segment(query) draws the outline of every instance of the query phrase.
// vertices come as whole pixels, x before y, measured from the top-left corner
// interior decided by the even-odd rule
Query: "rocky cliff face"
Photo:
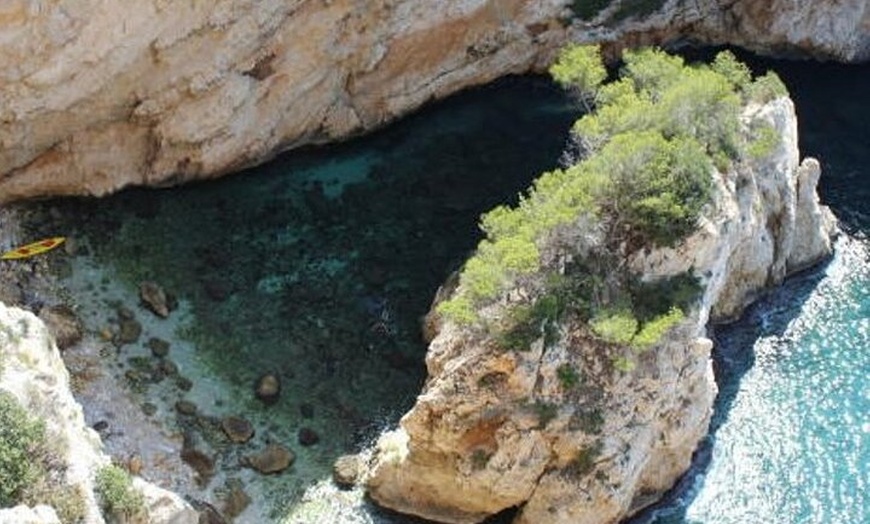
[[[73,2],[9,0],[0,7],[0,202],[51,194],[104,194],[128,185],[160,185],[216,176],[267,159],[283,149],[338,139],[373,128],[410,111],[429,100],[508,74],[525,72],[543,64],[566,38],[628,45],[691,38],[718,43],[729,42],[772,53],[797,51],[844,60],[865,60],[870,54],[867,0],[808,2],[729,0],[671,0],[654,3],[616,0],[585,22],[573,16],[566,0],[450,0],[437,2],[334,0],[227,0],[199,2],[77,0]]]
[[[54,453],[57,469],[64,477],[58,481],[65,490],[63,497],[79,496],[84,522],[91,524],[104,522],[94,490],[94,479],[98,470],[109,463],[109,458],[102,453],[100,440],[96,432],[86,426],[81,407],[72,397],[69,376],[54,341],[41,321],[31,313],[15,308],[9,308],[0,301],[0,390],[11,393],[27,412],[45,421],[47,438]],[[149,522],[191,524],[198,521],[198,513],[176,495],[136,478],[133,485],[144,495]],[[0,524],[53,524],[59,522],[55,509],[45,504],[31,508],[24,506],[0,510]],[[63,500],[67,504],[73,504],[72,500]]]
[[[662,344],[637,356],[597,342],[582,325],[561,325],[558,343],[545,348],[540,339],[526,352],[500,350],[493,339],[446,323],[430,345],[427,360],[429,379],[414,408],[402,418],[399,429],[381,437],[367,485],[374,499],[385,506],[442,522],[471,523],[508,508],[521,507],[516,523],[602,524],[616,522],[656,500],[687,470],[693,451],[706,433],[716,390],[709,357],[713,344],[704,334],[709,319],[734,317],[761,289],[781,281],[786,274],[830,254],[834,220],[827,209],[819,206],[813,190],[820,169],[814,159],[799,164],[795,110],[787,97],[749,109],[745,117],[768,121],[783,138],[774,152],[716,177],[716,199],[698,231],[675,248],[637,254],[630,264],[648,279],[676,275],[693,268],[706,285],[699,307]],[[616,364],[620,357],[637,360],[631,370]]]

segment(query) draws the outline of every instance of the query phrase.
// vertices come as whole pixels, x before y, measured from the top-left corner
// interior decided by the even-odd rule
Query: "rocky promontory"
[[[749,104],[740,116],[746,133],[750,124],[770,126],[778,140],[766,154],[750,157],[714,175],[713,201],[701,215],[697,230],[672,247],[632,250],[625,263],[646,282],[666,282],[680,275],[695,274],[703,288],[696,305],[649,350],[637,351],[624,343],[606,344],[583,322],[544,323],[521,348],[506,349],[503,333],[467,328],[451,318],[432,321],[436,334],[427,354],[428,380],[414,407],[402,419],[398,428],[381,436],[366,484],[373,498],[384,506],[440,522],[474,523],[510,508],[520,508],[515,523],[601,524],[617,522],[658,500],[687,470],[696,447],[707,433],[716,392],[707,327],[709,321],[732,319],[765,288],[781,283],[785,276],[829,256],[836,222],[814,193],[820,169],[816,159],[799,160],[796,114],[789,98],[780,96],[764,104]],[[550,243],[581,241],[589,232],[581,220],[575,227],[547,237]],[[531,287],[519,285],[502,299],[507,305],[529,299]],[[559,251],[556,244],[539,246],[541,253]],[[486,319],[492,324],[510,313],[496,313]],[[464,292],[465,280],[454,293]]]

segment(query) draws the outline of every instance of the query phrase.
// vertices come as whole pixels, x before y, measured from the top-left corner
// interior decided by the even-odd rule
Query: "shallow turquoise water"
[[[720,389],[710,435],[699,452],[692,471],[665,503],[631,521],[635,523],[675,524],[790,523],[846,524],[870,522],[870,319],[870,126],[870,109],[865,98],[870,89],[869,67],[755,62],[756,67],[774,67],[787,83],[798,109],[802,154],[820,158],[823,168],[820,193],[842,221],[845,234],[831,263],[794,278],[750,309],[737,324],[716,329],[716,370]]]

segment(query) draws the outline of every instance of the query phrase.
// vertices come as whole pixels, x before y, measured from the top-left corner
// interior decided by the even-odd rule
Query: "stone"
[[[145,344],[146,347],[149,348],[154,356],[160,358],[164,357],[169,354],[170,347],[170,343],[166,341],[155,337],[151,337]]]
[[[276,474],[285,470],[292,464],[295,459],[295,455],[287,448],[279,444],[270,444],[262,451],[244,458],[243,464],[263,474]]]
[[[61,304],[42,308],[39,313],[39,317],[46,325],[49,331],[55,339],[58,349],[64,350],[72,346],[81,341],[83,334],[81,322],[73,309],[66,305]]]
[[[190,401],[186,400],[178,400],[175,404],[175,408],[180,414],[192,416],[196,414],[198,409],[196,404]]]
[[[234,518],[241,514],[251,503],[251,497],[244,491],[242,483],[239,479],[232,478],[227,480],[224,487],[223,505],[222,506],[223,514],[231,518]]]
[[[156,413],[158,409],[156,405],[150,402],[146,402],[141,405],[142,412],[147,416],[151,416]]]
[[[126,467],[128,471],[131,475],[138,475],[142,472],[143,466],[143,461],[141,456],[137,454],[133,454],[127,461]]]
[[[281,383],[279,375],[268,373],[258,377],[255,386],[255,396],[260,400],[266,404],[269,405],[276,403],[280,397],[281,389]]]
[[[164,318],[168,317],[170,312],[166,293],[160,285],[152,281],[145,281],[141,283],[139,288],[141,301],[149,310],[159,317]]]
[[[184,446],[180,455],[182,460],[192,468],[197,473],[199,485],[207,485],[215,472],[215,463],[213,458],[203,451],[194,447]]]
[[[190,391],[193,387],[193,382],[188,378],[180,375],[175,378],[175,383],[178,388],[183,391]]]
[[[342,488],[350,488],[355,485],[359,477],[361,466],[361,461],[358,455],[342,455],[334,463],[332,471],[332,477],[335,484]]]
[[[379,127],[427,102],[507,74],[543,69],[558,46],[580,33],[586,41],[603,38],[616,47],[655,43],[682,38],[718,44],[729,43],[774,53],[789,50],[857,62],[870,57],[861,2],[734,1],[698,0],[688,10],[678,3],[666,3],[663,11],[614,23],[603,19],[566,23],[566,1],[514,0],[498,4],[476,1],[421,2],[402,0],[361,10],[348,1],[300,5],[279,0],[257,2],[256,15],[245,9],[221,11],[220,22],[207,4],[172,3],[134,8],[82,0],[72,6],[51,4],[43,10],[15,10],[7,25],[10,43],[0,56],[8,116],[6,146],[0,154],[0,202],[52,194],[102,195],[133,184],[163,185],[213,177],[271,157],[291,143],[296,147],[336,140]],[[197,30],[216,24],[235,30],[213,34]],[[119,19],[130,19],[130,31],[114,31]],[[94,89],[91,78],[102,78],[101,89]],[[58,38],[58,20],[66,21]]]
[[[116,309],[116,313],[119,320],[131,320],[135,319],[135,313],[130,309],[122,305],[118,305]]]
[[[178,366],[172,360],[166,359],[162,359],[155,365],[155,372],[162,377],[171,376],[175,376],[178,372]]]
[[[119,321],[119,328],[113,338],[114,345],[121,346],[127,344],[132,344],[139,340],[142,332],[142,326],[136,319],[121,318]]]
[[[213,506],[206,502],[198,500],[193,500],[192,503],[193,507],[199,512],[198,523],[196,524],[229,524],[228,520]]]
[[[221,428],[226,435],[232,442],[239,443],[244,443],[249,441],[254,436],[255,432],[254,428],[250,422],[240,417],[234,416],[229,416],[221,419]]]
[[[298,438],[299,444],[306,447],[314,445],[318,443],[320,439],[319,435],[313,429],[306,427],[301,427],[298,433]]]
[[[104,419],[95,421],[91,429],[86,423],[82,407],[73,396],[69,386],[69,372],[44,323],[31,313],[0,303],[0,333],[19,333],[20,337],[15,344],[2,344],[2,388],[26,404],[31,411],[38,414],[50,438],[52,476],[60,473],[65,491],[83,494],[80,501],[70,500],[60,501],[76,505],[76,512],[81,511],[78,521],[92,523],[103,522],[104,517],[93,489],[93,474],[111,461],[95,431],[102,437],[122,435],[123,427],[108,424],[117,417],[111,412],[103,412]],[[178,497],[137,477],[133,481],[136,489],[144,494],[146,511],[143,521],[182,524],[196,524],[196,514],[188,504]],[[59,522],[53,509],[43,505],[32,509],[19,506],[15,508],[0,509],[0,523],[10,524]],[[137,467],[133,460],[133,471]]]

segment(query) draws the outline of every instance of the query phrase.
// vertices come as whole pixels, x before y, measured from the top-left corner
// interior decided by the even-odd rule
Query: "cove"
[[[236,466],[237,451],[221,449],[219,460],[229,475],[261,486],[255,495],[276,503],[265,515],[274,521],[307,522],[337,500],[332,492],[319,501],[306,493],[328,476],[334,457],[358,449],[411,405],[425,378],[419,322],[439,284],[458,266],[479,238],[476,223],[479,212],[514,198],[539,171],[555,167],[576,108],[544,80],[510,79],[437,105],[369,137],[336,146],[291,153],[268,164],[228,179],[165,190],[131,190],[104,200],[64,200],[45,204],[49,218],[36,226],[46,233],[60,230],[78,239],[79,253],[67,279],[81,307],[111,311],[115,306],[109,292],[121,286],[131,298],[141,280],[155,280],[178,297],[181,305],[170,317],[181,329],[169,355],[180,360],[182,374],[193,368],[207,371],[188,392],[162,385],[134,384],[134,392],[184,432],[191,421],[172,415],[172,406],[178,399],[193,399],[207,417],[240,412],[255,422],[258,438],[288,442],[298,456],[291,470],[279,477],[262,478]],[[823,164],[822,197],[844,221],[846,232],[833,262],[796,278],[751,309],[738,324],[717,329],[716,371],[721,391],[712,428],[693,470],[664,503],[638,517],[634,522],[862,522],[867,516],[868,359],[870,303],[868,257],[867,109],[862,103],[868,68],[756,61],[781,73],[798,105],[803,154],[819,157]],[[263,372],[278,373],[284,387],[279,403],[265,408],[252,397],[251,384]],[[147,364],[149,323],[140,342],[117,349],[119,375]],[[335,522],[412,522],[406,518],[370,511]],[[310,448],[297,444],[298,429],[313,428],[321,440]],[[238,522],[258,522],[246,513]]]
[[[121,307],[132,310],[143,329],[139,340],[116,347],[104,342],[101,352],[144,410],[139,416],[168,426],[174,435],[183,434],[215,454],[218,474],[193,495],[204,500],[220,499],[225,479],[240,479],[258,507],[244,512],[235,522],[292,521],[348,521],[332,512],[340,495],[333,493],[306,505],[306,492],[329,478],[333,462],[339,455],[357,452],[412,405],[426,378],[421,323],[439,286],[458,268],[479,241],[478,216],[505,201],[512,204],[538,173],[557,166],[577,105],[559,88],[541,78],[511,78],[445,100],[379,132],[343,144],[288,153],[264,165],[224,179],[169,189],[134,189],[103,199],[67,199],[44,203],[38,227],[41,231],[60,231],[76,240],[77,252],[66,269],[64,281],[92,333],[119,330]],[[278,476],[262,476],[238,466],[247,452],[268,442],[287,444],[297,456],[291,469]],[[179,300],[179,307],[164,321],[138,305],[136,290],[142,281],[154,281]],[[219,417],[236,414],[250,420],[257,432],[250,444],[229,447],[220,434]],[[171,342],[168,358],[178,367],[181,379],[154,377],[155,360],[148,347],[152,337]],[[253,397],[253,383],[263,373],[277,374],[283,387],[278,403],[267,407]],[[179,400],[194,403],[197,415],[176,414]],[[404,516],[377,518],[406,522]]]

